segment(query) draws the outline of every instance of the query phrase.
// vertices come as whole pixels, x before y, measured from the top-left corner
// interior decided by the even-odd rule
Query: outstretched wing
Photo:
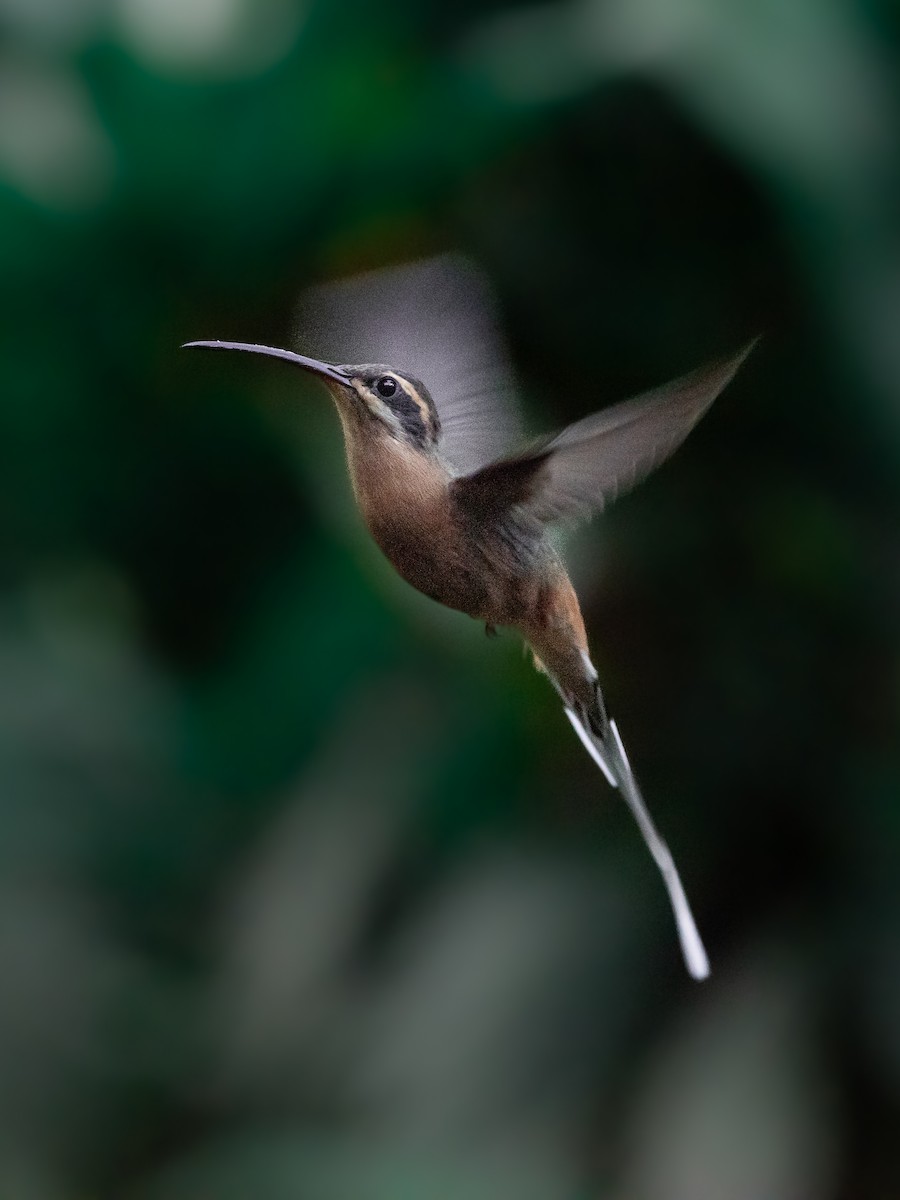
[[[334,362],[384,362],[424,382],[435,402],[442,425],[441,451],[458,471],[471,472],[507,451],[521,439],[521,427],[511,364],[499,330],[494,297],[486,278],[471,260],[459,254],[446,254],[382,270],[375,270],[308,290],[301,299],[299,318],[302,325],[304,351]]]
[[[677,380],[588,417],[518,455],[499,460],[454,481],[452,486],[456,502],[482,514],[496,515],[518,505],[539,521],[577,520],[603,508],[643,479],[678,447],[734,375],[755,344],[755,339],[734,356],[721,358]]]

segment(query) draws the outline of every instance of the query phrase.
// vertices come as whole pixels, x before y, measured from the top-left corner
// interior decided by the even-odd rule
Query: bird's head
[[[376,434],[387,435],[415,450],[428,451],[436,445],[440,430],[440,422],[435,405],[425,386],[419,381],[385,364],[334,365],[286,350],[262,345],[220,341],[195,341],[184,344],[189,347],[246,351],[283,359],[318,377],[332,394],[350,437],[364,437]]]

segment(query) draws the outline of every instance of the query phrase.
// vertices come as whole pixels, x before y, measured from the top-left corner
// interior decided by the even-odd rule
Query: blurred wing
[[[303,351],[334,363],[382,362],[422,381],[434,398],[442,425],[441,450],[458,472],[471,472],[510,449],[522,435],[511,365],[499,330],[494,297],[485,276],[471,261],[461,255],[447,254],[384,270],[374,271],[308,290],[301,299],[299,316],[302,327]]]
[[[457,501],[482,513],[496,515],[515,505],[522,506],[539,521],[578,519],[602,509],[649,474],[677,448],[734,375],[755,344],[755,339],[733,357],[721,358],[673,382],[578,421],[556,436],[514,457],[501,459],[453,483]]]

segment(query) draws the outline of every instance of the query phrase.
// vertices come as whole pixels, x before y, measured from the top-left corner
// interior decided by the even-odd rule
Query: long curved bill
[[[212,340],[210,341],[193,341],[183,344],[182,348],[205,348],[244,351],[283,359],[292,363],[311,373],[347,385],[348,375],[332,364],[310,358],[288,350],[257,344]]]

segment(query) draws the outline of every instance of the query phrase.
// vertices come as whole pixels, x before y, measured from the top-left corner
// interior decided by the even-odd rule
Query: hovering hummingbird
[[[536,667],[548,676],[561,698],[568,721],[608,781],[625,799],[661,872],[670,900],[687,969],[698,980],[709,975],[709,963],[669,848],[657,831],[638,788],[615,721],[609,718],[592,660],[578,598],[548,531],[551,525],[597,513],[671,455],[739,369],[754,343],[655,390],[602,410],[516,452],[480,461],[494,437],[492,402],[474,406],[430,388],[402,366],[374,363],[340,365],[270,346],[228,341],[191,341],[185,346],[249,352],[283,359],[323,382],[334,400],[343,429],[347,459],[356,501],[372,536],[400,575],[424,594],[483,623],[490,634],[500,625],[518,630],[532,650]]]

